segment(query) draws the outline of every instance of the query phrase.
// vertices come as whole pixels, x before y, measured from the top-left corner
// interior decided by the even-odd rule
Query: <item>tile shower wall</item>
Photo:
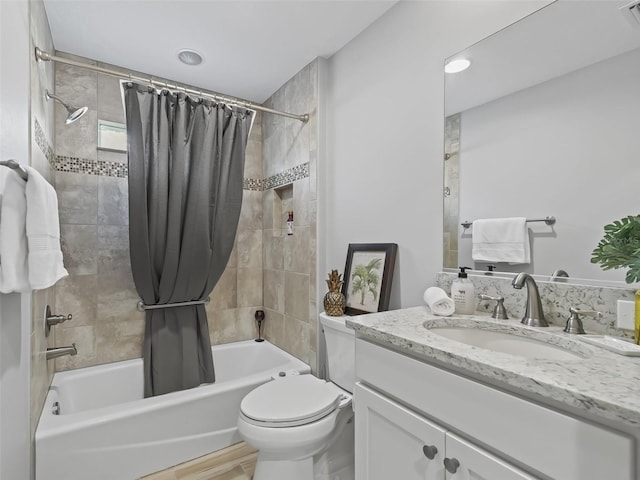
[[[44,95],[45,89],[54,90],[54,69],[52,64],[36,61],[35,56],[31,56],[30,94],[31,100],[31,128],[30,165],[45,177],[50,183],[54,184],[53,153],[54,127],[52,104],[46,101]],[[32,319],[30,340],[31,348],[30,403],[30,416],[31,438],[33,438],[37,424],[54,371],[54,364],[45,360],[46,347],[53,347],[55,339],[53,335],[46,337],[44,332],[43,315],[45,305],[54,303],[54,288],[47,289],[34,291],[32,295]],[[36,46],[49,51],[53,49],[53,43],[45,10],[42,1],[30,1],[30,18],[31,52]]]
[[[452,268],[458,268],[458,236],[460,219],[459,218],[459,155],[460,133],[460,113],[447,117],[445,121],[444,170],[444,196],[443,209],[444,223],[443,228],[444,240],[443,263],[445,267]]]
[[[305,67],[268,99],[265,105],[271,108],[297,113],[309,113],[310,118],[307,123],[272,115],[263,118],[263,175],[264,179],[263,208],[264,307],[266,312],[265,333],[267,339],[310,365],[316,371],[317,312],[316,297],[316,205],[318,70],[318,61],[315,60]],[[287,235],[286,222],[288,211],[294,211],[294,235]]]
[[[71,275],[56,285],[56,311],[63,313],[73,313],[74,319],[56,327],[56,344],[61,345],[77,344],[78,356],[56,359],[56,370],[62,370],[140,357],[144,328],[144,314],[135,310],[138,299],[130,269],[128,234],[128,188],[126,176],[127,154],[97,149],[97,119],[125,123],[118,79],[71,66],[56,63],[56,93],[69,102],[90,107],[88,113],[72,125],[64,125],[65,110],[56,104],[56,185],[59,201],[62,245],[65,264]],[[255,309],[262,308],[262,191],[247,187],[261,184],[262,162],[262,119],[259,114],[255,120],[247,148],[243,205],[234,249],[227,267],[211,296],[207,309],[212,343],[223,343],[254,338],[256,334],[254,318]],[[60,56],[75,57],[58,52]]]

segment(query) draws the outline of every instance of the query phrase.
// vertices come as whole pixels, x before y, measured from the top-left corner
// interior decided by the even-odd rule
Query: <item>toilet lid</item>
[[[334,385],[311,375],[297,375],[271,381],[258,387],[245,396],[241,403],[240,412],[250,421],[267,426],[293,426],[309,423],[325,416],[335,410],[343,396],[341,390]]]

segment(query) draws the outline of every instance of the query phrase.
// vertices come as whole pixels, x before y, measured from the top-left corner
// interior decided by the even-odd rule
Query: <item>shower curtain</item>
[[[254,112],[247,110],[164,90],[159,92],[151,87],[126,82],[124,90],[128,143],[129,181],[129,223],[131,267],[137,292],[146,305],[159,305],[206,299],[223,273],[233,247],[241,207],[245,148]],[[205,307],[201,304],[147,310],[143,348],[145,397],[191,388],[215,380]]]

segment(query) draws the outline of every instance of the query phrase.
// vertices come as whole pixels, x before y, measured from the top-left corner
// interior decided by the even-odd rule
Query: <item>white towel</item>
[[[0,292],[5,293],[30,291],[28,276],[27,259],[28,249],[25,231],[26,211],[25,182],[14,170],[0,166]]]
[[[445,316],[452,315],[455,311],[455,304],[453,300],[447,296],[445,291],[438,287],[429,287],[425,292],[423,297],[425,302],[429,307],[434,315]]]
[[[473,221],[472,242],[472,257],[474,261],[493,262],[506,262],[514,264],[530,264],[530,251],[528,230],[526,224],[526,218],[522,217],[481,219]]]
[[[28,175],[25,191],[27,208],[26,215],[26,233],[28,245],[28,262],[29,282],[32,289],[36,290],[48,288],[53,285],[60,279],[69,275],[63,265],[63,258],[60,245],[60,234],[57,197],[54,189],[34,168],[26,167]]]

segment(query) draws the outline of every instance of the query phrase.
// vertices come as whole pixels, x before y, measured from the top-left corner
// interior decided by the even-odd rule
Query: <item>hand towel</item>
[[[481,219],[473,221],[472,242],[472,257],[474,261],[493,262],[507,262],[513,264],[530,264],[530,251],[528,230],[526,224],[526,218],[522,217]]]
[[[35,290],[47,288],[53,285],[60,279],[69,275],[63,265],[63,258],[60,245],[60,234],[57,197],[54,189],[36,170],[30,167],[26,167],[28,178],[25,189],[26,199],[26,233],[28,245],[28,267],[29,281],[31,288]]]
[[[26,210],[25,181],[13,170],[0,166],[0,293],[23,292],[31,291],[28,279],[27,257],[28,250],[25,226]]]
[[[447,296],[445,291],[438,287],[429,287],[425,292],[423,297],[425,302],[429,307],[434,315],[444,316],[448,316],[453,314],[455,310],[455,305],[453,300]]]

